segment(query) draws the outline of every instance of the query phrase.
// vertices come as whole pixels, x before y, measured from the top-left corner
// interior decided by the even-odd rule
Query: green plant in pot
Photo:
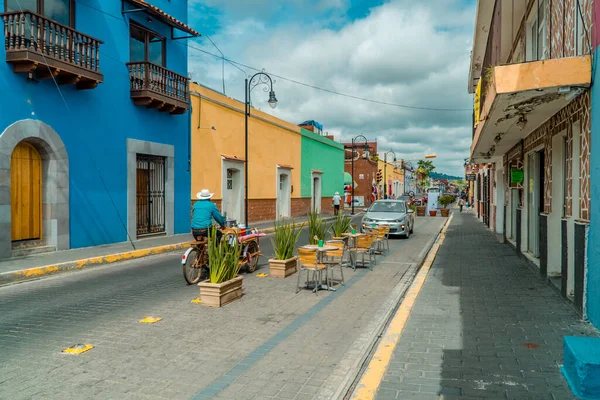
[[[272,242],[275,254],[275,258],[269,260],[270,268],[270,276],[277,278],[284,278],[295,273],[297,269],[296,257],[293,256],[294,250],[299,238],[299,236],[305,224],[303,224],[297,228],[294,220],[289,221],[279,220],[275,224],[275,230]]]
[[[308,214],[308,224],[309,242],[313,245],[317,244],[319,240],[326,240],[326,237],[328,229],[326,221],[318,214],[312,212]]]
[[[202,304],[215,307],[220,307],[242,296],[242,287],[243,277],[238,275],[241,265],[239,261],[241,252],[241,247],[236,236],[224,236],[220,242],[217,242],[216,229],[214,226],[209,235],[207,247],[209,259],[209,279],[198,284],[200,288],[200,297]]]
[[[351,218],[348,216],[340,213],[336,217],[334,221],[332,222],[331,227],[332,235],[332,239],[337,240],[344,240],[343,234],[349,232],[351,228]]]
[[[449,215],[449,211],[448,206],[456,201],[456,199],[454,196],[446,195],[447,196],[443,196],[438,199],[438,203],[443,207],[441,211],[442,218],[443,217],[448,217]]]

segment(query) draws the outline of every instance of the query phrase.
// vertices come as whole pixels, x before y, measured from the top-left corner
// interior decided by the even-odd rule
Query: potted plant
[[[269,260],[270,268],[270,276],[277,278],[285,278],[290,275],[294,274],[297,270],[297,257],[293,257],[293,252],[304,224],[297,228],[293,220],[286,222],[283,220],[276,222],[274,235],[272,242],[275,254],[275,258]]]
[[[217,244],[216,235],[216,228],[213,227],[210,233],[207,246],[209,258],[209,279],[198,284],[200,291],[200,299],[203,305],[214,307],[221,307],[242,296],[242,287],[243,277],[238,275],[241,265],[239,261],[241,250],[240,244],[235,236],[224,236],[221,241]]]
[[[437,214],[437,210],[430,210],[429,213],[431,217],[435,217]]]
[[[349,216],[339,213],[331,225],[331,231],[332,231],[331,235],[333,240],[346,240],[346,237],[342,236],[345,233],[349,232],[351,225],[351,219]]]
[[[411,207],[414,206],[416,207],[416,210],[417,216],[422,216],[424,217],[426,215],[426,211],[427,207],[425,206],[417,206],[413,204]]]
[[[308,214],[308,224],[309,242],[313,245],[317,244],[319,240],[325,241],[328,229],[326,221],[318,214],[312,212]]]
[[[447,206],[455,202],[455,200],[456,200],[454,196],[447,195],[439,198],[438,203],[444,207],[441,209],[441,213],[442,217],[448,217],[449,215],[449,210]]]

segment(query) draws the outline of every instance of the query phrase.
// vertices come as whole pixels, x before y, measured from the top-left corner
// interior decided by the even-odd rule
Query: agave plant
[[[210,283],[217,284],[225,282],[233,279],[237,276],[241,266],[239,262],[241,247],[236,237],[232,236],[224,236],[221,241],[217,244],[216,233],[216,229],[214,226],[210,233],[208,242],[209,268],[210,272],[209,275]]]
[[[312,212],[308,214],[308,222],[309,240],[310,244],[317,244],[319,240],[325,240],[327,233],[328,229],[326,221],[318,214]]]
[[[275,222],[275,230],[272,242],[275,253],[275,258],[279,260],[287,260],[293,257],[294,248],[298,240],[304,224],[297,228],[293,219],[290,221],[280,220]]]
[[[343,233],[349,232],[351,225],[351,219],[349,216],[339,213],[331,225],[331,229],[333,233],[333,237],[341,237]]]

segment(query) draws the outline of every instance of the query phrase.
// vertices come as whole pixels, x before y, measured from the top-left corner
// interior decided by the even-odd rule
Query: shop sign
[[[522,183],[524,179],[524,173],[522,169],[511,169],[511,183]]]

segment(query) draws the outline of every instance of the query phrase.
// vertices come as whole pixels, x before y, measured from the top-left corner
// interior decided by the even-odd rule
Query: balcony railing
[[[101,41],[31,11],[26,10],[3,13],[6,56],[6,61],[13,64],[14,72],[32,72],[37,70],[38,78],[60,77],[61,83],[74,83],[81,89],[94,88],[103,78],[99,66],[99,49]]]
[[[131,62],[127,63],[129,69],[131,96],[136,105],[144,105],[150,108],[157,108],[162,111],[169,112],[173,114],[181,114],[189,109],[189,88],[188,84],[189,78],[176,73],[156,64],[149,62]]]

